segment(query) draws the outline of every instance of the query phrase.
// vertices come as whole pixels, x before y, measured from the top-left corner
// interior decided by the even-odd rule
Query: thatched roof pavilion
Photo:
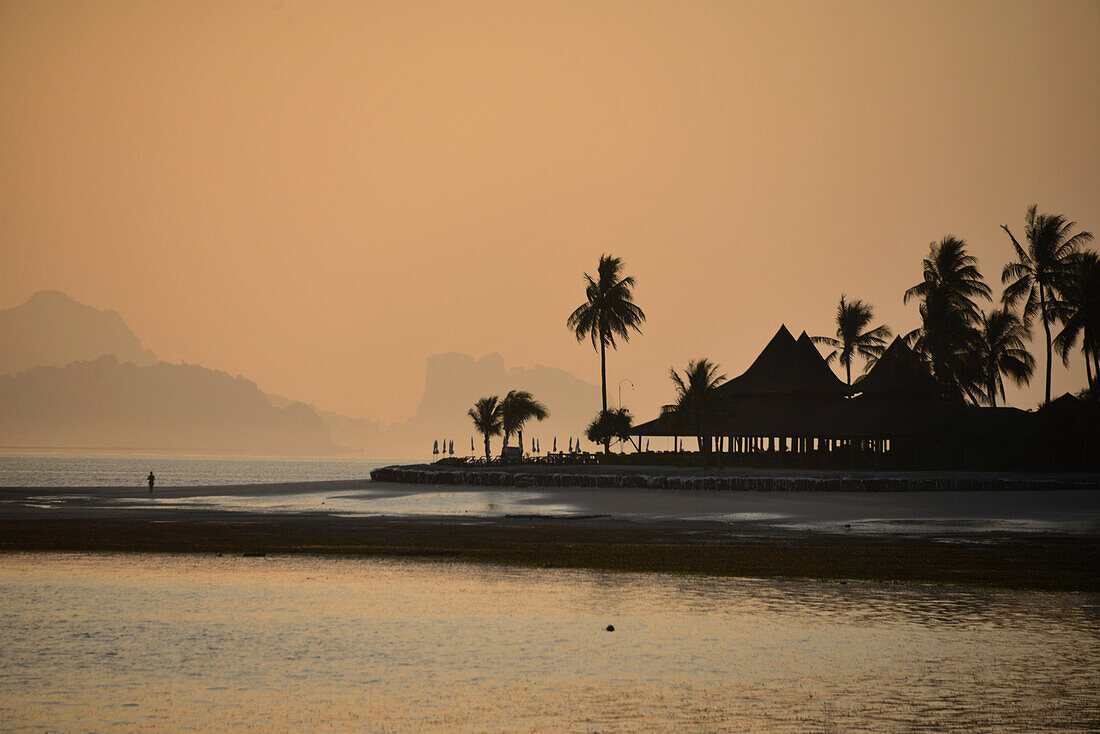
[[[835,376],[804,331],[797,340],[782,326],[745,372],[716,389],[715,408],[703,430],[719,461],[790,465],[862,466],[920,468],[945,466],[994,469],[1015,466],[1097,467],[1095,446],[1100,435],[1100,408],[1067,395],[1034,414],[1013,408],[982,408],[947,398],[922,359],[900,338],[895,339],[868,373],[849,387]],[[672,412],[633,428],[635,436],[694,436],[695,431]]]
[[[805,331],[796,340],[786,326],[781,327],[746,371],[717,388],[716,408],[706,428],[708,435],[719,437],[718,444],[729,447],[729,452],[771,449],[802,451],[834,448],[835,441],[854,442],[877,450],[891,440],[929,436],[943,423],[944,409],[937,385],[918,356],[900,339],[895,339],[869,373],[850,387],[835,376]],[[634,428],[637,436],[682,436],[694,434],[675,414],[667,414]]]

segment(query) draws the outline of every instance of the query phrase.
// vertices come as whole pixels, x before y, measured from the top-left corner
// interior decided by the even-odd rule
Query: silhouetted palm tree
[[[1046,350],[1045,404],[1050,402],[1051,384],[1052,341],[1050,325],[1059,319],[1059,296],[1071,279],[1074,260],[1080,247],[1092,240],[1091,232],[1070,233],[1077,223],[1066,220],[1062,215],[1038,214],[1036,205],[1031,205],[1025,217],[1025,238],[1028,244],[1027,249],[1023,248],[1006,225],[1001,226],[1009,236],[1018,261],[1007,263],[1002,274],[1002,283],[1008,284],[1003,293],[1002,302],[1010,308],[1023,301],[1023,322],[1029,329],[1035,316],[1039,315],[1044,327]]]
[[[922,261],[923,281],[905,291],[904,303],[916,298],[920,301],[921,326],[906,335],[906,340],[928,363],[934,375],[945,391],[960,398],[965,393],[976,405],[981,386],[978,366],[975,359],[980,338],[979,326],[984,316],[975,299],[991,299],[991,294],[977,266],[977,260],[967,253],[965,241],[948,235],[938,243],[931,243],[929,256]]]
[[[1100,375],[1100,256],[1094,251],[1084,251],[1076,257],[1069,281],[1063,289],[1061,307],[1064,328],[1054,339],[1053,344],[1061,356],[1064,364],[1068,365],[1069,355],[1080,338],[1082,344],[1090,392],[1095,395],[1094,382]]]
[[[984,395],[989,404],[995,407],[998,392],[1003,400],[1005,396],[1002,375],[1008,376],[1019,386],[1027,385],[1034,370],[1035,361],[1023,342],[1031,340],[1030,332],[1015,314],[1003,309],[996,309],[984,317],[980,329],[979,351],[977,358],[982,378]]]
[[[851,302],[846,302],[846,297],[842,294],[836,314],[836,338],[825,336],[811,337],[814,342],[832,347],[833,351],[825,358],[828,365],[837,359],[846,369],[847,384],[851,386],[851,364],[853,356],[857,354],[865,360],[864,373],[871,367],[884,352],[892,332],[887,326],[883,325],[868,331],[864,331],[873,318],[873,308],[857,299]]]
[[[534,399],[530,392],[513,390],[508,392],[501,404],[501,419],[504,438],[502,452],[508,445],[510,436],[514,433],[518,434],[521,456],[523,451],[522,427],[531,418],[541,421],[549,417],[549,411],[542,403]]]
[[[468,413],[473,422],[475,429],[484,436],[484,444],[486,461],[490,459],[490,437],[500,435],[503,427],[501,405],[498,396],[490,396],[478,400]]]
[[[670,368],[670,377],[676,387],[676,400],[674,404],[664,406],[664,411],[676,414],[691,427],[699,442],[702,462],[706,467],[710,449],[710,436],[707,432],[709,418],[714,414],[716,406],[716,388],[727,379],[725,374],[718,375],[719,366],[705,358],[690,361],[683,375],[678,374],[674,368]]]
[[[607,411],[606,376],[606,347],[616,348],[616,337],[628,342],[630,329],[641,333],[640,324],[645,321],[645,314],[633,301],[634,278],[622,277],[623,263],[621,259],[607,255],[601,255],[598,266],[596,279],[585,272],[586,290],[586,302],[574,310],[567,319],[567,324],[579,342],[588,337],[600,353],[601,368],[602,411]],[[609,439],[604,442],[605,453],[609,450]]]

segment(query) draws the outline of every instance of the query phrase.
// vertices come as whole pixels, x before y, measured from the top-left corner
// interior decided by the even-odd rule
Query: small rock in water
[[[609,625],[606,627],[606,631],[612,632],[616,630],[615,629],[613,625]]]

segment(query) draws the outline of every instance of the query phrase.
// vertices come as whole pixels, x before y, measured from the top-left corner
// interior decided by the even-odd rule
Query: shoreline
[[[633,488],[664,490],[722,491],[875,492],[1085,490],[1100,490],[1100,474],[1083,472],[1050,473],[935,471],[906,471],[774,469],[740,467],[712,468],[655,466],[522,464],[514,465],[479,465],[411,464],[380,467],[371,471],[371,480],[407,484],[461,486]]]

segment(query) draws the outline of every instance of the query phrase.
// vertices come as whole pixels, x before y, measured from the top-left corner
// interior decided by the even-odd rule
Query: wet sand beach
[[[1096,570],[1100,557],[1100,491],[1062,491],[851,493],[813,492],[706,492],[571,488],[515,489],[394,484],[354,481],[157,489],[151,497],[144,488],[0,488],[0,551],[97,551],[302,554],[444,558],[515,565],[712,574],[730,576],[944,582],[1016,588],[1083,591],[1100,591]]]

